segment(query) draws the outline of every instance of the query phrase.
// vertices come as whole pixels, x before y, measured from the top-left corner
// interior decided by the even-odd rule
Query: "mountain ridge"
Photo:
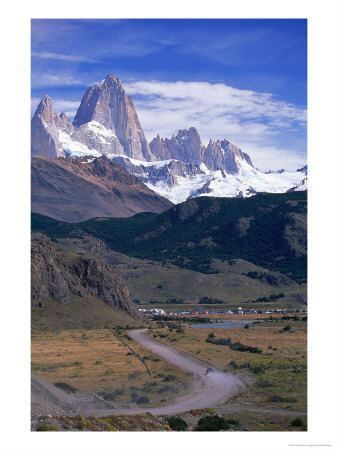
[[[159,196],[142,183],[140,179],[128,173],[123,167],[104,156],[93,159],[56,158],[52,159],[44,156],[34,156],[31,162],[31,204],[32,212],[44,214],[59,220],[65,220],[73,222],[84,220],[94,217],[128,217],[143,211],[156,212],[161,212],[172,205],[169,201]]]
[[[213,258],[223,259],[243,259],[268,269],[276,270],[297,281],[305,280],[307,271],[306,262],[307,229],[306,224],[307,198],[306,192],[292,192],[281,194],[260,194],[247,198],[221,198],[199,197],[174,206],[160,214],[139,214],[127,219],[107,219],[103,221],[95,219],[75,224],[60,223],[46,217],[33,215],[32,228],[55,237],[67,237],[85,232],[105,242],[112,250],[136,257],[171,263],[181,267],[206,273],[210,273]]]

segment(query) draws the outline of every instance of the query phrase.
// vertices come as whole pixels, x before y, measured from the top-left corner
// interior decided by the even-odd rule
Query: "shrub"
[[[68,393],[75,393],[77,390],[78,389],[72,386],[67,383],[63,382],[57,382],[53,385],[63,390]]]
[[[291,329],[290,325],[288,325],[283,328],[284,329],[279,330],[279,332],[287,332],[291,330]]]
[[[174,381],[178,378],[174,375],[170,374],[168,375],[166,375],[163,379],[163,381]]]
[[[223,302],[223,301],[219,299],[206,296],[205,296],[201,298],[200,299],[198,303],[201,304],[222,304]]]
[[[273,395],[269,397],[269,401],[272,402],[277,402],[294,403],[298,401],[295,398],[291,397],[281,397],[277,395]]]
[[[159,394],[165,392],[172,392],[177,393],[178,391],[178,390],[177,386],[173,385],[165,385],[161,387],[157,390],[158,395]]]
[[[214,431],[227,430],[229,429],[229,425],[227,421],[222,417],[220,417],[217,415],[208,415],[200,418],[196,427],[195,426],[195,431]]]
[[[74,428],[79,430],[81,431],[87,428],[87,424],[85,423],[83,419],[74,423]]]
[[[136,403],[139,404],[146,404],[150,402],[150,399],[146,396],[140,396],[136,398]]]
[[[98,392],[98,395],[108,401],[114,400],[120,395],[124,394],[126,392],[122,389],[117,388],[112,392],[108,392],[104,391]]]
[[[291,423],[292,426],[298,427],[302,427],[304,424],[301,418],[298,418],[294,419]]]
[[[259,382],[258,381],[257,386],[263,388],[272,387],[273,385],[270,381],[266,380],[263,380]]]
[[[172,416],[168,418],[167,419],[168,424],[172,430],[177,431],[184,431],[188,429],[188,425],[186,421],[180,417],[176,416]]]
[[[43,425],[39,425],[36,429],[36,431],[60,431],[60,428],[58,426],[50,424],[41,424]]]

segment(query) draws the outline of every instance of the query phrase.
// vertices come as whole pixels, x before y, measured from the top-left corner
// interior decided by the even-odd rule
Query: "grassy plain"
[[[42,378],[52,383],[64,383],[81,392],[94,392],[99,393],[112,402],[122,404],[133,402],[140,405],[162,405],[171,400],[173,396],[183,394],[189,383],[189,375],[144,349],[121,333],[121,338],[139,355],[145,359],[151,373],[153,377],[150,378],[143,363],[107,329],[78,330],[78,329],[33,334],[31,348],[32,371]]]
[[[193,355],[224,371],[229,371],[236,374],[246,381],[248,385],[245,391],[218,408],[222,412],[231,411],[231,418],[237,419],[250,430],[281,430],[292,415],[299,413],[305,420],[307,407],[307,321],[300,321],[275,319],[266,321],[250,325],[248,329],[243,326],[236,328],[202,328],[186,327],[184,333],[175,334],[167,329],[160,329],[154,333],[157,339]],[[205,342],[211,332],[218,338],[231,338],[232,342],[239,342],[245,345],[260,348],[263,353],[255,353],[235,351],[226,346]],[[284,411],[286,415],[279,415],[275,411]]]

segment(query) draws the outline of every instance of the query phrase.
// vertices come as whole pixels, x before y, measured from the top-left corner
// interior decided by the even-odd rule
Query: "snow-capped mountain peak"
[[[42,155],[50,157],[87,157],[91,159],[104,155],[122,165],[131,173],[137,176],[152,190],[175,203],[200,195],[228,197],[238,196],[242,197],[251,196],[258,192],[285,192],[290,189],[295,190],[306,189],[307,166],[292,172],[283,171],[263,173],[254,167],[249,155],[227,139],[214,141],[210,139],[207,146],[203,144],[196,128],[182,129],[170,138],[161,138],[159,134],[148,144],[137,116],[132,97],[126,94],[120,80],[115,75],[109,74],[105,79],[87,89],[72,123],[64,113],[58,114],[53,110],[52,101],[48,95],[43,97],[32,120],[32,155]]]

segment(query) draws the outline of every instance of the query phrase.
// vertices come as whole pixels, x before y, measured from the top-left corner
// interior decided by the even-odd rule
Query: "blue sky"
[[[196,19],[64,20],[39,20],[32,20],[32,111],[43,95],[49,94],[58,113],[64,110],[72,118],[87,87],[112,72],[120,78],[127,92],[133,95],[137,112],[148,139],[152,139],[157,133],[168,138],[179,129],[196,126],[203,140],[228,138],[251,155],[255,165],[262,169],[294,168],[306,164],[307,55],[307,25],[305,20],[255,19]]]

